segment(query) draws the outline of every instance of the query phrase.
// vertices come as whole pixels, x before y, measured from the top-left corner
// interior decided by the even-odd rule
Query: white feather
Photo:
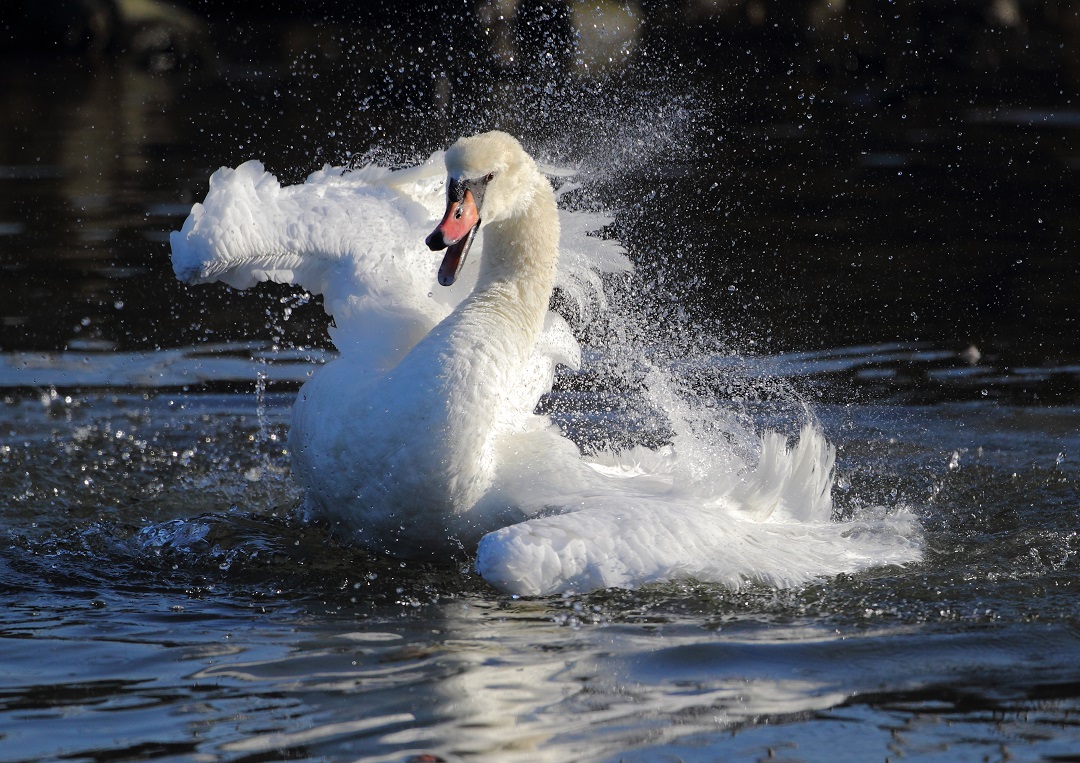
[[[550,187],[528,156],[507,135],[491,134],[463,141],[452,149],[448,164],[471,178],[495,172],[482,203],[486,232],[475,244],[463,277],[449,290],[435,281],[440,257],[423,246],[444,205],[442,156],[407,170],[324,168],[299,185],[283,187],[255,161],[214,173],[207,196],[171,238],[176,275],[191,284],[219,280],[242,290],[264,280],[295,284],[321,295],[336,325],[332,337],[342,356],[315,374],[298,395],[290,441],[295,473],[306,489],[309,509],[340,524],[355,541],[383,553],[440,558],[459,550],[476,551],[480,574],[502,590],[527,596],[693,577],[737,587],[751,580],[782,587],[879,564],[905,563],[921,558],[918,524],[906,511],[860,522],[831,522],[834,451],[817,428],[806,426],[793,447],[776,432],[763,435],[755,467],[749,468],[723,439],[706,442],[689,427],[678,427],[673,446],[585,457],[533,410],[550,385],[556,363],[577,368],[581,351],[564,320],[546,310],[553,284],[587,312],[607,309],[600,273],[630,271],[619,245],[592,235],[609,220],[593,213],[557,212]]]

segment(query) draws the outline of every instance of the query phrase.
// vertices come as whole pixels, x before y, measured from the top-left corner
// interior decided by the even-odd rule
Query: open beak
[[[438,274],[438,280],[441,285],[448,286],[453,284],[465,260],[481,222],[479,212],[480,201],[477,196],[482,199],[482,189],[470,188],[468,183],[463,183],[452,178],[448,182],[447,205],[446,212],[442,221],[426,239],[427,246],[434,251],[446,249]]]

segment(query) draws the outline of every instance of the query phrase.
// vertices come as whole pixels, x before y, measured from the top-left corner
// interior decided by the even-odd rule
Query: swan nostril
[[[462,217],[463,211],[460,206],[455,212],[455,219],[459,219]]]
[[[431,233],[425,240],[426,245],[432,250],[435,251],[446,248],[446,244],[440,231],[436,230]]]

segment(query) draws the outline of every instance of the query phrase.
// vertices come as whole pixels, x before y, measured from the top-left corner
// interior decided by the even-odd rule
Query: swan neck
[[[545,315],[554,283],[558,260],[559,220],[554,195],[546,178],[538,173],[534,190],[529,200],[518,213],[506,219],[488,225],[485,230],[485,249],[476,292],[513,284],[527,303],[541,302],[540,315]]]

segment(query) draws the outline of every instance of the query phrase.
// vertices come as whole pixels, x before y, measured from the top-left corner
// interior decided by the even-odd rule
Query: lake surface
[[[758,23],[750,5],[744,16],[685,20],[659,10],[593,16],[532,9],[515,30],[465,16],[440,25],[424,9],[314,23],[281,15],[211,18],[204,35],[101,60],[10,53],[0,83],[0,212],[0,760],[654,761],[779,760],[987,760],[1080,760],[1080,343],[1077,330],[1080,125],[1073,39],[1039,15],[1020,25],[908,12],[894,23],[852,15],[806,25]],[[911,507],[924,525],[926,560],[782,591],[682,583],[533,600],[498,595],[468,567],[427,566],[370,556],[338,544],[326,527],[300,521],[284,443],[294,391],[332,353],[319,300],[281,288],[184,287],[173,280],[167,243],[218,168],[257,157],[288,183],[324,165],[418,161],[459,134],[498,126],[519,134],[541,159],[580,168],[572,202],[604,209],[637,266],[633,308],[644,348],[702,401],[771,427],[811,411],[838,448],[836,507]],[[544,407],[580,442],[661,440],[664,433],[588,374],[564,374]]]

